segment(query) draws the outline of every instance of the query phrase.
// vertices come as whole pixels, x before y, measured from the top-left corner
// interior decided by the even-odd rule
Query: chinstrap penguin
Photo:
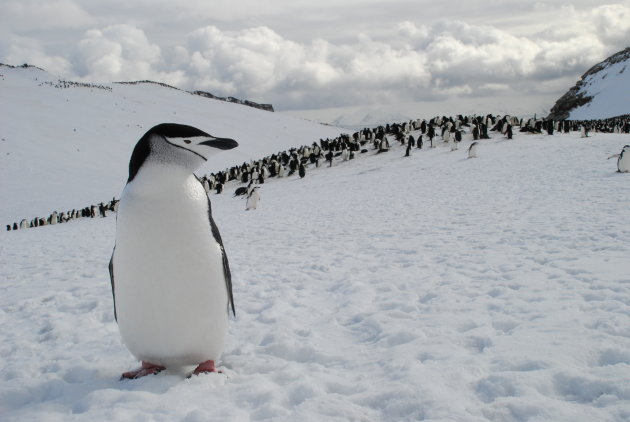
[[[257,207],[257,205],[261,198],[260,195],[259,190],[259,186],[255,186],[248,195],[246,203],[246,210],[250,210],[258,208]]]
[[[210,201],[201,182],[193,173],[211,156],[218,152],[235,148],[239,144],[232,139],[218,138],[191,126],[171,123],[164,123],[151,128],[136,144],[129,163],[129,177],[120,199],[117,217],[115,246],[109,266],[115,313],[122,339],[131,353],[142,362],[141,368],[123,374],[121,378],[138,378],[145,375],[157,373],[164,369],[198,365],[193,374],[215,371],[215,363],[222,353],[227,332],[229,310],[234,310],[229,264],[218,229],[212,217]]]
[[[620,153],[614,155],[608,158],[618,158],[617,162],[618,172],[622,173],[626,173],[630,172],[630,145],[625,145]]]

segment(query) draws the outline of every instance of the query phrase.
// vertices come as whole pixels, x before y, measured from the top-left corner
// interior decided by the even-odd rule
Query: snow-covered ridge
[[[216,156],[199,171],[206,173],[221,170],[226,166],[261,157],[297,145],[308,145],[321,138],[336,137],[346,129],[318,124],[279,113],[274,113],[228,101],[221,101],[154,83],[89,83],[64,81],[35,66],[17,67],[2,65],[0,69],[0,195],[0,221],[12,221],[23,218],[46,215],[55,209],[81,208],[117,197],[125,183],[129,157],[136,142],[149,128],[164,121],[194,125],[214,135],[235,138],[239,143],[239,147]]]
[[[603,119],[626,115],[630,114],[630,54],[630,46],[590,68],[571,89],[560,98],[552,108],[549,117],[551,119],[563,119],[580,120]]]
[[[273,104],[268,104],[258,103],[248,100],[243,100],[233,97],[220,97],[208,92],[198,90],[194,91],[185,91],[173,86],[160,82],[145,80],[140,80],[138,81],[127,81],[113,82],[113,84],[124,84],[129,85],[148,84],[152,84],[184,92],[194,95],[198,95],[202,97],[239,104],[272,112],[274,111]],[[97,88],[111,90],[111,87],[106,85],[69,81],[59,79],[57,82],[48,81],[44,83],[59,88],[82,87],[91,88]],[[46,71],[36,66],[25,64],[18,66],[14,66],[0,63],[0,70],[2,67],[17,68],[34,68],[42,71]]]

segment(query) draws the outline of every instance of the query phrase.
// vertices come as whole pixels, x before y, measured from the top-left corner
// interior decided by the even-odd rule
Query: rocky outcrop
[[[191,94],[222,101],[240,104],[243,105],[267,111],[274,112],[273,106],[270,104],[261,104],[251,101],[247,100],[243,100],[233,97],[222,97],[216,96],[208,92],[202,91],[184,91]],[[125,82],[115,82],[121,84],[147,84],[145,83],[155,84],[164,87],[179,90],[181,90],[177,88],[164,83],[157,82],[146,80],[141,81]]]
[[[587,80],[592,80],[598,74],[604,71],[609,67],[614,64],[626,61],[630,61],[630,47],[629,47],[611,56],[605,60],[595,65],[582,75],[579,81],[566,93],[556,101],[555,105],[551,109],[548,119],[558,120],[567,119],[571,111],[592,101],[594,97],[586,93]],[[605,78],[606,74],[601,77]]]
[[[267,111],[274,112],[272,104],[260,104],[252,101],[246,100],[242,100],[232,97],[218,97],[210,93],[203,91],[193,91],[192,94],[214,99],[222,101],[230,102],[244,105],[260,109]]]

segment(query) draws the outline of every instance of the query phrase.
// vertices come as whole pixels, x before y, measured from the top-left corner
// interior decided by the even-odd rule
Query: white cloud
[[[109,81],[154,80],[178,86],[188,84],[187,75],[181,70],[168,70],[164,63],[161,48],[157,45],[150,42],[143,31],[130,25],[121,24],[106,27],[102,29],[93,29],[86,31],[83,38],[78,44],[78,54],[77,73],[85,80],[105,82]],[[176,59],[181,63],[187,53],[183,48],[174,49]]]
[[[20,65],[25,63],[34,64],[54,74],[63,75],[74,75],[72,63],[64,57],[47,53],[39,40],[32,38],[13,36],[9,38],[8,42],[0,44],[0,54],[4,63],[15,65]]]
[[[625,4],[616,4],[604,5],[593,9],[590,13],[586,13],[584,20],[584,25],[594,25],[593,29],[598,35],[602,42],[607,43],[626,44],[630,43],[630,2],[625,2]]]
[[[79,0],[8,0],[0,8],[18,21],[25,21],[24,13],[59,10],[77,18],[84,27],[78,41],[57,51],[37,36],[10,35],[0,42],[0,60],[14,64],[28,62],[68,77],[80,76],[83,80],[106,81],[150,79],[168,83],[184,89],[202,89],[221,95],[274,103],[277,109],[341,106],[355,104],[373,104],[423,100],[437,100],[455,97],[555,91],[554,96],[567,89],[566,80],[573,80],[595,63],[626,46],[630,37],[630,0],[588,8],[591,0],[577,0],[570,5],[551,0],[536,5],[519,3],[517,12],[497,1],[478,4],[479,9],[485,4],[495,7],[484,12],[465,5],[462,10],[452,8],[448,0],[439,8],[459,18],[432,19],[433,5],[425,10],[427,14],[401,13],[409,3],[398,1],[390,3],[374,1],[359,10],[345,4],[340,10],[366,18],[381,15],[383,19],[374,30],[355,16],[335,16],[335,2],[325,2],[317,17],[298,16],[300,10],[313,10],[313,3],[292,2],[289,9],[278,7],[258,15],[254,9],[258,3],[248,2],[246,7],[228,7],[228,0],[208,6],[207,2],[178,3],[174,10],[166,0],[154,3],[144,0],[129,5],[121,0],[110,4],[112,21],[126,11],[131,15],[124,19],[128,24],[100,24],[84,10],[106,13],[105,5]],[[301,22],[321,24],[324,12],[341,26],[341,38],[325,39],[282,31],[260,22],[264,17],[273,16],[272,22],[294,20],[293,29]],[[509,25],[500,25],[500,13],[520,24],[518,33],[511,31]],[[483,16],[492,16],[494,25],[481,24]],[[198,28],[194,23],[206,19],[214,23]],[[359,24],[356,38],[346,37]],[[294,14],[289,18],[281,15],[285,9]],[[329,27],[314,34],[331,34]],[[464,12],[474,15],[474,19],[462,18]],[[248,23],[238,27],[240,16]],[[151,20],[139,14],[143,9]],[[60,25],[70,25],[61,17]],[[404,18],[392,21],[392,16]]]
[[[3,26],[10,26],[21,31],[32,29],[39,29],[43,27],[56,29],[59,28],[79,28],[84,26],[93,24],[95,20],[80,6],[75,1],[69,0],[3,0],[0,4],[0,16],[2,16]]]
[[[143,31],[129,25],[115,25],[100,29],[92,29],[86,32],[83,39],[79,42],[78,49],[80,59],[83,66],[83,72],[93,78],[108,80],[124,78],[136,78],[143,79],[152,75],[154,67],[160,64],[161,58],[161,52],[158,46],[150,43]]]

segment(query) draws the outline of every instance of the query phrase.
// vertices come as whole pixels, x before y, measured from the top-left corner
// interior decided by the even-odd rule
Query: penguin
[[[261,198],[259,192],[258,193],[259,187],[260,186],[255,186],[250,193],[247,198],[246,205],[246,211],[249,210],[256,209],[258,202]]]
[[[618,158],[617,162],[618,172],[622,173],[626,173],[630,172],[630,145],[625,145],[622,149],[621,153],[612,155],[608,158]]]
[[[233,197],[244,195],[247,193],[248,188],[243,186],[244,187],[239,187],[236,189],[234,194]]]
[[[476,158],[477,156],[477,148],[478,142],[474,141],[476,142],[472,142],[468,150],[468,158]]]
[[[109,267],[114,304],[114,313],[123,342],[134,357],[143,362],[139,369],[123,373],[120,379],[133,379],[157,373],[166,368],[180,368],[197,365],[192,374],[215,372],[215,363],[222,353],[227,332],[229,311],[235,313],[229,264],[219,231],[212,217],[210,201],[201,182],[193,173],[210,157],[220,151],[235,148],[239,144],[232,139],[218,138],[191,126],[164,122],[152,128],[137,142],[129,161],[129,176],[120,198],[117,215],[115,244]]]

